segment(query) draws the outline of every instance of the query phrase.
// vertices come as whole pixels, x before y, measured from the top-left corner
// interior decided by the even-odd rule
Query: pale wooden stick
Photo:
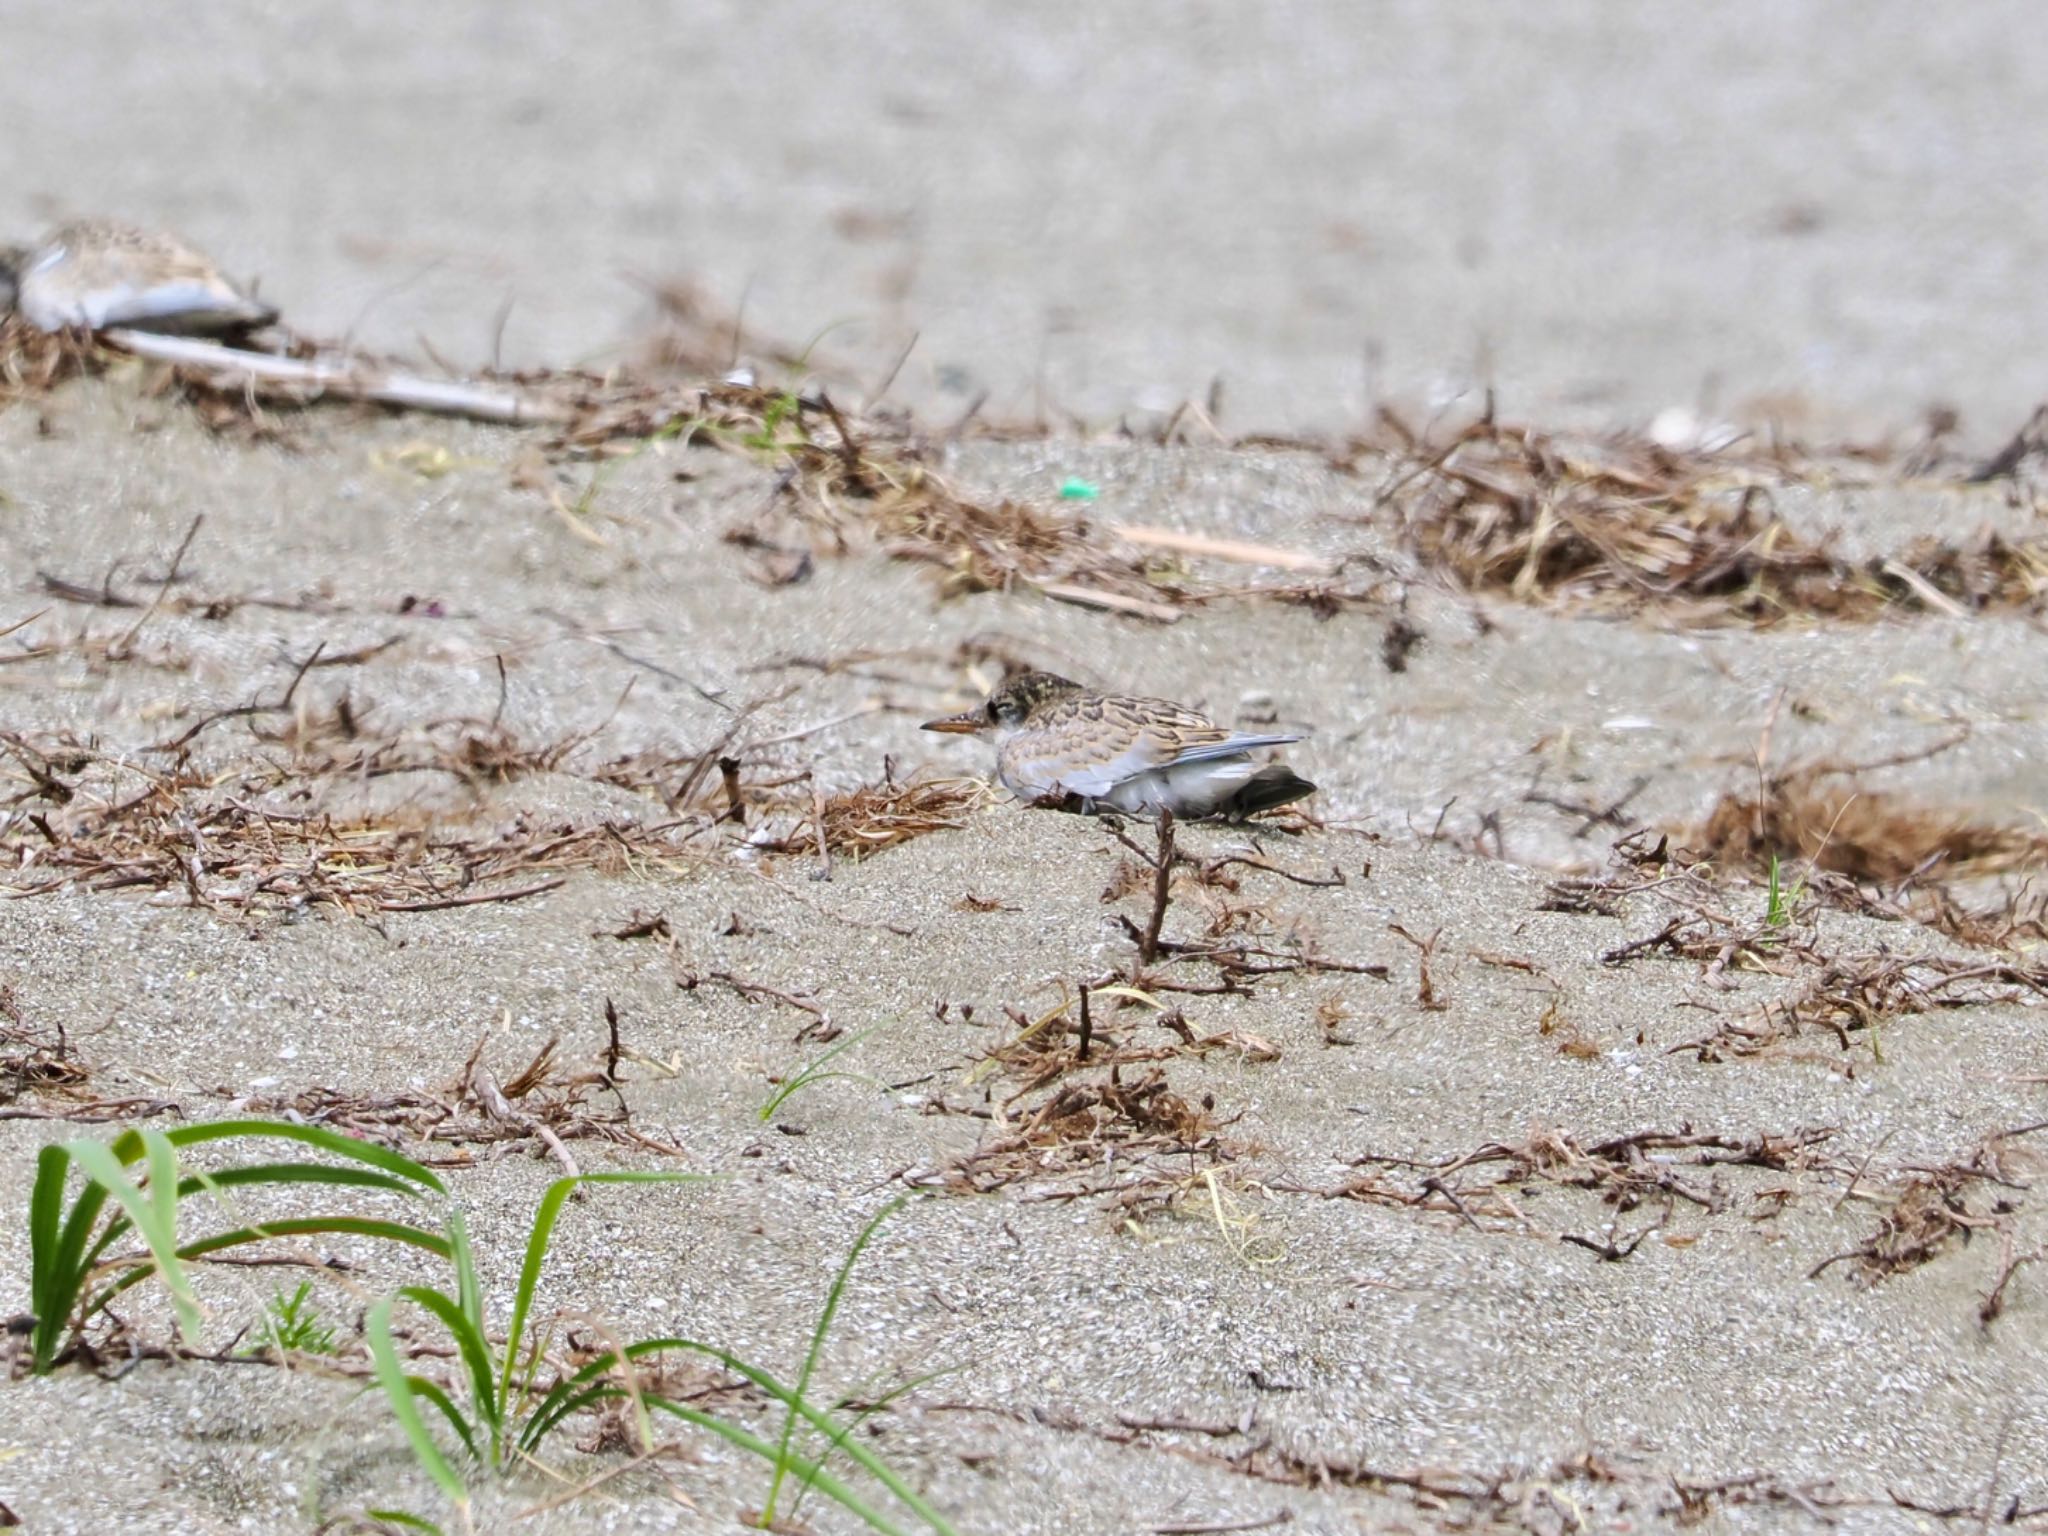
[[[1334,563],[1320,556],[1259,543],[1221,538],[1152,526],[1130,525],[1113,529],[1126,543],[1201,556],[1230,562],[1325,575],[1334,573]]]
[[[1953,618],[1969,617],[1969,611],[1942,592],[1923,576],[1896,559],[1886,559],[1881,566],[1882,572],[1906,586],[1927,608]]]
[[[1177,622],[1183,615],[1177,608],[1080,584],[1060,582],[1037,583],[1042,594],[1061,601],[1135,615],[1163,623]]]
[[[208,341],[115,328],[98,333],[106,344],[139,357],[207,370],[229,384],[264,383],[292,387],[348,399],[359,399],[498,423],[519,424],[567,421],[572,413],[562,403],[499,385],[427,379],[356,359],[298,359],[231,348]]]

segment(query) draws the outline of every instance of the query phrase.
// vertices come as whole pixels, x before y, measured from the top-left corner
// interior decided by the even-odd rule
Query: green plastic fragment
[[[1061,498],[1075,500],[1094,500],[1099,494],[1099,486],[1078,478],[1068,478],[1060,485],[1059,494]]]

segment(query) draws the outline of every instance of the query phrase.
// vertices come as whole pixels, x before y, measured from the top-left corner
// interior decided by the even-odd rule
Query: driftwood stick
[[[340,398],[363,400],[504,424],[558,423],[570,419],[565,405],[527,392],[495,384],[423,378],[364,360],[345,357],[302,359],[245,351],[202,340],[115,328],[100,333],[100,339],[111,347],[140,357],[208,371],[225,385],[272,385]]]
[[[1131,544],[1216,559],[1228,562],[1325,575],[1333,574],[1335,568],[1332,562],[1320,556],[1270,545],[1143,525],[1127,525],[1114,528],[1117,536]]]
[[[1036,583],[1039,591],[1054,599],[1082,606],[1129,614],[1162,623],[1176,622],[1183,616],[1180,610],[1163,603],[1158,603],[1075,582],[1050,581]]]

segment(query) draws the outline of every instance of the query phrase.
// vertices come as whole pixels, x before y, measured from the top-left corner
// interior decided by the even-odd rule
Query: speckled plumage
[[[78,220],[57,227],[36,244],[0,252],[0,297],[11,287],[12,304],[32,326],[48,332],[78,326],[94,329],[118,326],[187,334],[215,334],[250,329],[276,320],[276,310],[251,297],[221,274],[209,259],[174,236],[105,220]]]
[[[1298,735],[1243,735],[1218,726],[1204,716],[1170,701],[1099,693],[1049,673],[1031,672],[1010,679],[978,710],[928,723],[926,729],[963,733],[992,732],[996,738],[998,778],[1015,793],[1031,802],[1152,816],[1164,807],[1185,820],[1219,815],[1237,818],[1303,797],[1315,788],[1282,765],[1258,766],[1251,752],[1300,740]]]

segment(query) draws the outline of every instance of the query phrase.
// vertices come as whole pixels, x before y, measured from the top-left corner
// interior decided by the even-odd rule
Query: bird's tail
[[[1298,775],[1283,764],[1270,764],[1251,776],[1232,798],[1229,813],[1238,820],[1258,812],[1294,802],[1315,792],[1316,786]]]
[[[270,304],[239,292],[223,284],[217,284],[205,297],[205,301],[183,308],[168,308],[162,313],[123,322],[139,329],[174,335],[215,336],[231,340],[277,323],[280,311]]]

